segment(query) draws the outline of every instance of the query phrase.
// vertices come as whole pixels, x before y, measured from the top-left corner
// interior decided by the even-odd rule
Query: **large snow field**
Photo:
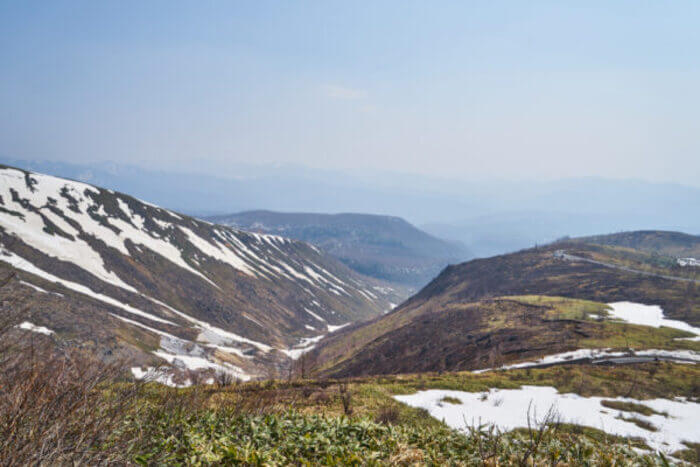
[[[409,395],[393,396],[397,400],[410,406],[425,409],[435,418],[443,421],[450,427],[461,430],[482,424],[494,425],[504,431],[528,427],[528,410],[532,426],[543,420],[550,409],[554,411],[557,421],[592,427],[618,436],[642,438],[652,449],[670,453],[687,447],[681,441],[700,442],[700,404],[681,400],[656,399],[640,401],[628,398],[607,399],[599,397],[583,397],[573,393],[561,394],[553,387],[535,386],[524,386],[519,389],[510,390],[492,389],[487,393],[476,393],[448,390],[428,390]],[[650,416],[607,408],[601,405],[601,400],[612,400],[642,404],[668,416],[654,414]],[[651,423],[658,431],[649,431],[621,418],[621,414],[626,418],[636,418]],[[461,400],[463,404],[453,404],[440,401],[447,396]]]

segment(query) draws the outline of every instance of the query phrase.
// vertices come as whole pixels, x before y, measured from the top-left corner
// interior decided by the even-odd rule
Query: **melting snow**
[[[137,321],[133,320],[117,315],[113,313],[108,313],[112,316],[120,320],[136,326],[145,329],[158,335],[174,339],[179,339],[171,334],[170,334],[148,326],[141,323]]]
[[[694,351],[688,350],[663,350],[657,349],[637,350],[632,353],[621,351],[614,351],[607,348],[605,349],[580,349],[546,356],[534,361],[523,362],[502,366],[497,369],[501,370],[516,369],[561,363],[569,361],[584,359],[598,359],[611,357],[636,356],[657,356],[670,358],[674,358],[696,362],[700,362],[700,354]],[[482,373],[494,370],[491,368],[474,370],[473,373]]]
[[[215,363],[203,357],[169,353],[159,350],[152,353],[165,360],[172,365],[177,368],[193,370],[205,370],[210,369],[231,374],[235,377],[243,381],[249,380],[250,376],[239,367],[226,363]]]
[[[96,198],[103,192],[99,189],[87,184],[34,173],[29,175],[35,182],[31,190],[27,185],[24,172],[13,169],[0,169],[0,194],[6,202],[6,208],[21,213],[19,217],[0,212],[2,228],[45,254],[74,264],[105,282],[135,293],[135,288],[126,283],[106,266],[101,254],[86,241],[83,232],[126,256],[130,255],[127,242],[145,247],[180,267],[198,276],[214,286],[218,286],[187,261],[171,237],[174,224],[151,216],[152,221],[169,234],[147,230],[144,216],[133,211],[126,200],[114,194],[120,213],[108,213]],[[281,237],[269,235],[253,235],[226,229],[215,229],[214,234],[224,242],[199,236],[187,226],[177,225],[192,245],[204,255],[217,259],[246,274],[253,276],[275,276],[304,281],[337,294],[349,294],[339,284],[345,283],[312,261],[309,265],[299,263],[293,249],[288,252],[286,246],[294,243]],[[174,213],[146,203],[142,203],[172,220],[187,221]],[[44,229],[51,222],[71,238],[49,233]],[[248,248],[241,238],[252,240],[251,246],[259,251],[265,259]],[[80,225],[80,230],[65,220],[64,216]],[[74,205],[62,192],[76,201]],[[118,232],[106,226],[104,222],[116,228]],[[263,253],[259,246],[268,246]],[[266,256],[272,250],[271,259]],[[56,213],[57,208],[63,216]]]
[[[326,321],[326,320],[305,307],[304,310],[316,319],[320,321],[325,323]],[[313,302],[316,303],[318,302]]]
[[[694,327],[682,321],[666,319],[661,307],[656,305],[647,305],[625,301],[623,302],[617,302],[608,304],[611,308],[609,314],[616,318],[635,324],[649,326],[658,328],[663,326],[677,329],[694,334],[699,337],[688,339],[695,340],[700,340],[700,328]]]
[[[42,326],[38,326],[28,321],[25,321],[15,327],[19,327],[18,328],[41,334],[48,335],[54,334],[54,331],[48,328]]]
[[[281,352],[285,354],[292,359],[295,360],[302,356],[304,354],[312,350],[316,345],[326,335],[319,335],[319,336],[308,338],[302,338],[300,342],[293,347],[289,349],[277,349]]]
[[[197,339],[198,341],[211,344],[220,345],[226,345],[232,342],[237,342],[246,343],[254,346],[265,352],[272,350],[271,346],[255,341],[217,327],[206,322],[192,317],[178,310],[159,300],[143,295],[146,298],[162,306],[177,315],[196,325],[201,331]]]
[[[192,384],[188,378],[184,383],[180,384],[174,382],[174,375],[170,371],[162,369],[157,369],[153,367],[149,367],[145,370],[139,367],[132,367],[131,372],[135,379],[139,380],[143,380],[147,382],[157,382],[164,385],[172,387],[188,387]]]
[[[246,343],[256,347],[263,352],[268,352],[273,349],[271,346],[243,337],[231,332],[212,326],[207,323],[203,323],[203,331],[198,335],[197,340],[201,342],[209,343],[219,345],[226,345],[235,342]]]
[[[109,313],[114,317],[131,324],[142,328],[161,336],[160,344],[161,350],[152,352],[176,367],[193,370],[206,369],[212,369],[229,373],[241,380],[247,380],[251,377],[238,367],[227,363],[216,363],[208,360],[206,352],[198,345],[189,341],[147,326],[135,321]],[[142,379],[148,374],[151,380],[170,385],[175,385],[172,381],[172,377],[167,370],[157,370],[149,369],[146,373],[139,369],[132,368],[132,372],[137,379]],[[238,349],[208,344],[203,345],[248,358]]]
[[[22,280],[18,281],[23,285],[27,286],[35,290],[45,294],[51,294],[63,297],[63,294],[58,293],[54,292],[50,292],[46,290],[31,283]]]
[[[206,255],[230,265],[234,268],[248,275],[255,275],[254,271],[251,269],[245,261],[235,254],[233,250],[224,246],[216,244],[213,244],[200,237],[188,228],[181,226],[177,226],[181,231],[186,234],[188,241],[192,244],[199,250]]]
[[[574,360],[589,358],[598,358],[616,356],[623,356],[625,352],[611,352],[610,349],[580,349],[578,350],[570,351],[546,356],[534,361],[515,363],[517,364],[506,365],[498,368],[503,370],[510,369],[525,368],[530,367],[564,362]],[[481,373],[494,370],[491,368],[484,369],[476,370],[472,373]]]
[[[700,260],[690,257],[688,258],[677,258],[677,264],[684,267],[688,266],[692,266],[696,267],[700,266]]]
[[[142,311],[102,294],[94,292],[89,288],[83,285],[70,281],[62,279],[40,269],[24,259],[13,253],[2,250],[0,253],[0,260],[4,261],[17,268],[38,276],[43,278],[51,282],[55,282],[75,291],[89,296],[106,303],[120,308],[130,313],[144,317],[151,320],[167,324],[175,325],[175,323],[158,317]]]
[[[26,187],[24,172],[11,169],[0,170],[2,196],[8,209],[16,210],[22,213],[23,217],[4,215],[0,216],[3,228],[9,233],[14,234],[33,247],[50,256],[73,263],[94,275],[99,279],[127,290],[134,291],[133,287],[125,283],[112,271],[107,271],[101,256],[84,240],[78,237],[79,231],[48,208],[50,196],[57,200],[55,207],[67,213],[89,233],[100,239],[111,239],[117,234],[93,219],[87,212],[87,208],[90,204],[85,193],[98,193],[93,187],[77,182],[69,182],[56,178],[32,173],[32,177],[37,181],[34,193]],[[45,224],[44,217],[67,234],[73,236],[73,240],[57,235],[52,235],[44,231]],[[59,194],[63,188],[78,202],[80,212],[70,211],[68,200]],[[13,199],[12,192],[18,193],[19,198],[28,200],[38,211],[26,210],[23,205]],[[122,244],[121,252],[128,254]]]
[[[71,263],[102,281],[152,301],[191,323],[200,330],[197,340],[207,347],[241,355],[243,351],[230,345],[249,344],[266,353],[274,349],[270,346],[216,327],[180,312],[166,304],[141,293],[121,279],[105,260],[94,243],[101,243],[125,256],[149,251],[196,275],[218,288],[200,269],[207,256],[223,262],[247,275],[269,278],[284,278],[294,281],[315,299],[314,292],[302,286],[301,281],[336,295],[349,294],[343,286],[347,284],[316,263],[299,256],[294,242],[278,236],[250,234],[225,228],[212,229],[213,235],[199,235],[196,226],[204,225],[148,203],[136,205],[132,199],[82,183],[13,169],[0,169],[0,194],[7,209],[17,212],[19,216],[0,211],[0,229],[19,238],[28,245],[51,257]],[[82,284],[61,278],[43,270],[14,253],[1,251],[0,259],[18,268],[67,288],[151,321],[178,326],[173,322],[143,311]],[[130,319],[110,313],[116,318],[164,337],[177,339],[172,335]],[[311,349],[322,336],[306,339],[288,351],[295,355]],[[180,231],[197,251],[187,258],[174,240],[181,237]],[[362,291],[363,285],[352,279],[353,286],[365,297],[375,297],[369,290]],[[114,197],[116,205],[106,204],[100,200],[107,193]],[[326,323],[325,318],[305,308],[309,314],[322,323]],[[157,227],[150,231],[146,226],[148,216]],[[66,235],[49,233],[53,224]],[[328,333],[339,329],[346,325],[328,325]],[[22,283],[41,292],[46,291],[28,282]],[[314,299],[313,304],[321,311],[323,306]],[[253,317],[244,316],[261,326]]]
[[[332,333],[338,330],[351,324],[350,322],[347,323],[339,325],[332,325],[328,324],[327,326],[329,333]]]
[[[125,244],[127,239],[136,244],[142,244],[167,259],[197,275],[203,277],[200,273],[192,268],[182,259],[180,250],[165,240],[154,237],[143,228],[143,218],[132,212],[124,201],[117,197],[120,209],[130,219],[131,223],[115,217],[109,217],[109,223],[121,230],[119,234],[103,225],[88,214],[89,210],[94,210],[95,214],[105,211],[103,205],[95,205],[87,194],[100,195],[99,189],[86,184],[44,175],[31,173],[31,177],[37,181],[32,192],[26,185],[24,172],[12,169],[5,169],[0,172],[3,199],[8,199],[7,207],[22,213],[23,218],[10,215],[0,215],[3,228],[19,237],[26,243],[48,255],[74,264],[104,281],[132,292],[137,292],[134,288],[121,280],[114,272],[106,270],[102,257],[92,246],[77,236],[81,232],[45,206],[51,205],[49,197],[56,201],[54,206],[62,211],[64,215],[77,222],[85,233],[91,235],[125,255],[130,256]],[[66,233],[73,236],[73,240],[45,232],[43,216]],[[14,200],[10,190],[17,192],[20,199],[27,199],[41,214],[24,208],[19,202],[9,205]],[[71,209],[71,203],[61,194],[64,189],[77,203],[77,212]]]
[[[510,390],[491,389],[488,393],[475,393],[445,390],[429,390],[410,395],[394,396],[398,401],[428,410],[433,417],[456,429],[462,429],[483,423],[492,424],[504,430],[528,427],[528,409],[530,405],[537,421],[541,421],[551,408],[556,411],[558,421],[593,427],[614,435],[643,438],[653,449],[670,452],[685,448],[681,441],[700,442],[700,404],[679,400],[657,399],[640,401],[628,398],[615,398],[619,401],[639,403],[670,416],[657,415],[645,416],[641,414],[625,412],[625,418],[635,417],[652,424],[658,431],[652,432],[639,427],[631,422],[619,419],[620,411],[604,407],[599,403],[606,398],[594,397],[584,397],[574,394],[560,394],[552,387],[524,386],[520,389]],[[463,404],[444,404],[439,401],[447,396],[461,400]]]

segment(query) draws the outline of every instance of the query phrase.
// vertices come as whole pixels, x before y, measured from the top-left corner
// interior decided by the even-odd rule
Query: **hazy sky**
[[[646,179],[700,185],[700,1],[454,1],[387,2],[143,1],[0,1],[0,156],[81,162],[111,160],[153,167],[229,173],[232,163],[297,163],[320,168],[386,169],[463,178],[545,178],[590,175]]]

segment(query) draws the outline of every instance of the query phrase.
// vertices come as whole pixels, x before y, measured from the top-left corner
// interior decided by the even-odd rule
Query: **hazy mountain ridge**
[[[319,337],[346,323],[382,313],[399,300],[397,294],[383,283],[361,276],[307,243],[214,225],[158,207],[123,194],[82,183],[0,166],[0,264],[5,280],[2,292],[5,303],[11,303],[12,318],[52,329],[60,339],[72,339],[104,355],[136,357],[138,363],[154,365],[159,358],[186,366],[228,370],[240,377],[262,376],[274,371]]]
[[[575,237],[608,232],[654,229],[700,233],[700,218],[691,214],[700,211],[700,188],[668,183],[594,177],[567,178],[558,180],[512,180],[470,181],[388,172],[347,171],[310,169],[298,166],[249,166],[232,164],[227,172],[214,176],[193,171],[183,172],[161,169],[155,170],[115,163],[70,163],[22,160],[4,157],[6,164],[58,176],[80,180],[131,194],[161,206],[196,215],[213,215],[257,209],[290,212],[354,212],[400,216],[433,236],[462,242],[475,256],[486,257],[550,242],[567,235]]]
[[[397,217],[350,213],[340,214],[286,213],[266,211],[248,211],[229,215],[211,217],[207,220],[247,230],[280,235],[312,243],[340,260],[353,269],[363,274],[385,280],[416,286],[422,286],[434,277],[448,264],[461,261],[471,256],[465,247],[436,238],[416,228],[403,219]]]
[[[677,232],[652,230],[646,231],[621,232],[614,234],[586,237],[574,240],[581,242],[624,247],[674,258],[680,258],[687,257],[700,258],[700,236]]]

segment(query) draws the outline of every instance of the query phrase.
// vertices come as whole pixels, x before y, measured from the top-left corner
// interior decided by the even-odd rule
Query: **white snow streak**
[[[83,285],[70,281],[62,279],[40,269],[14,253],[0,250],[0,260],[8,263],[17,268],[38,276],[43,278],[51,282],[55,282],[79,293],[86,295],[113,306],[118,307],[130,313],[155,321],[167,324],[175,325],[175,323],[142,311],[102,294],[94,292],[89,288]]]
[[[37,333],[48,335],[54,334],[54,331],[46,327],[36,325],[28,321],[25,321],[15,327]]]

